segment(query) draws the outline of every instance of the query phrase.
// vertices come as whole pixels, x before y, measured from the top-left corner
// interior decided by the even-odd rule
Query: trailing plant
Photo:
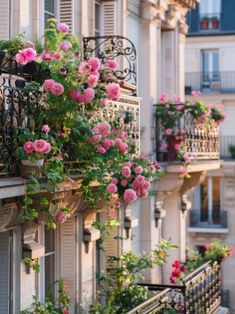
[[[27,269],[32,269],[36,272],[39,273],[40,271],[40,266],[37,261],[27,257],[26,257],[22,259],[22,261],[25,265]]]

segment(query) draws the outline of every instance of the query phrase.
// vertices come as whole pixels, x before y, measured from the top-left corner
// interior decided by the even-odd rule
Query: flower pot
[[[208,29],[209,27],[209,20],[208,19],[204,19],[200,21],[200,28],[203,29]]]
[[[211,21],[212,29],[219,29],[219,20],[217,19],[212,19]]]
[[[23,160],[21,161],[20,172],[20,176],[26,179],[29,179],[32,175],[38,178],[42,177],[42,173],[44,161],[44,159],[40,159],[38,160],[33,161],[29,160]]]

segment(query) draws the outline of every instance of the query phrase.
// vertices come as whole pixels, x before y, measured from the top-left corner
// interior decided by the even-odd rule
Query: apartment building
[[[40,0],[36,1],[24,0],[0,0],[0,39],[7,39],[16,35],[20,32],[25,32],[26,38],[33,41],[43,34],[47,18],[54,17],[70,26],[71,32],[80,38],[81,48],[86,55],[88,42],[96,40],[109,40],[109,35],[128,51],[134,50],[134,68],[126,67],[127,61],[122,59],[119,60],[123,70],[132,70],[133,75],[128,83],[122,92],[121,106],[135,106],[136,119],[138,126],[136,130],[136,139],[141,133],[140,144],[140,152],[151,157],[160,159],[165,175],[160,181],[151,183],[156,195],[135,203],[119,213],[122,224],[116,231],[116,235],[121,236],[119,241],[110,239],[106,241],[106,256],[99,251],[96,244],[99,235],[92,227],[92,222],[96,219],[102,219],[102,212],[98,214],[83,210],[78,186],[63,186],[60,192],[63,196],[63,202],[70,205],[74,210],[71,217],[54,231],[47,231],[43,225],[36,222],[32,225],[19,223],[17,219],[25,190],[25,181],[18,176],[4,172],[0,179],[0,191],[2,223],[0,227],[0,314],[15,314],[32,306],[32,294],[43,300],[52,282],[61,277],[65,279],[71,300],[70,314],[88,312],[89,304],[94,301],[97,289],[96,272],[107,266],[106,259],[107,255],[119,254],[131,248],[135,253],[150,252],[162,238],[170,239],[180,247],[171,252],[168,263],[162,271],[154,269],[147,273],[147,282],[169,283],[170,267],[173,260],[178,259],[185,262],[186,236],[186,211],[189,207],[187,192],[204,178],[205,172],[220,169],[220,162],[217,147],[213,156],[207,151],[198,159],[194,149],[189,147],[189,155],[194,153],[194,161],[189,167],[190,178],[182,177],[177,161],[161,159],[156,141],[157,126],[153,108],[162,92],[168,95],[177,95],[184,99],[184,57],[185,41],[188,28],[185,17],[188,11],[195,7],[196,0],[164,0],[160,1],[146,0],[142,1],[136,0],[88,0]],[[38,259],[41,269],[38,275],[32,270],[29,274],[21,261],[28,239],[32,242],[30,249],[31,255]],[[0,157],[2,170],[8,160],[5,155]],[[86,237],[89,229],[89,242]],[[7,147],[3,141],[3,148]],[[4,128],[0,131],[4,134]]]
[[[234,61],[235,49],[234,43],[235,35],[235,26],[234,21],[231,17],[235,10],[235,5],[234,1],[224,0],[202,0],[193,11],[188,14],[189,31],[186,42],[185,73],[185,93],[188,98],[192,90],[198,90],[203,94],[199,97],[208,103],[223,104],[225,108],[226,118],[220,130],[221,141],[220,154],[222,162],[220,170],[208,172],[205,181],[194,189],[194,194],[192,204],[192,208],[189,215],[187,242],[190,247],[202,249],[205,243],[215,240],[220,240],[234,246],[235,242],[234,223],[235,219],[234,210],[234,157],[230,151],[231,147],[234,143],[235,128],[234,127],[235,93],[234,75],[235,65]],[[225,291],[225,299],[230,301],[230,305],[231,309],[235,309],[234,297],[235,285],[234,276],[230,274],[234,268],[235,258],[233,257],[225,263],[223,270],[223,288]]]

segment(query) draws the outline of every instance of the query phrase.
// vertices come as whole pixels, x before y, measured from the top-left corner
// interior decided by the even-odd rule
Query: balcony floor
[[[198,172],[205,171],[215,170],[219,169],[221,165],[221,161],[219,160],[198,160],[196,161],[192,161],[187,167],[188,173]],[[162,162],[164,163],[160,163],[162,170],[168,173],[178,173],[180,174],[182,172],[180,166],[179,168],[180,164],[179,162]]]

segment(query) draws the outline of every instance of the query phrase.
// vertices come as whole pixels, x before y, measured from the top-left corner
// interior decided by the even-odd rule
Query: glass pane
[[[46,230],[45,228],[45,253],[54,252],[55,248],[55,242],[54,231],[52,230]]]
[[[54,263],[55,265],[55,258],[53,253],[52,255],[46,256],[45,259],[45,293],[48,298],[52,299],[54,296],[54,288],[52,284],[54,283],[55,279],[55,274],[54,270],[55,268]]]
[[[201,0],[199,7],[200,9],[200,14],[202,15],[210,13],[209,4],[210,0]]]
[[[202,183],[200,187],[201,187],[201,215],[200,220],[203,221],[207,221],[208,219],[208,180],[206,177],[203,183]]]
[[[99,4],[95,4],[95,28],[98,33],[100,30],[100,6]]]
[[[220,209],[220,177],[213,177],[213,211],[217,211],[217,213]]]
[[[55,14],[55,4],[54,2],[56,1],[52,0],[45,0],[45,11],[47,11],[53,14]]]
[[[213,72],[218,72],[219,70],[219,57],[218,52],[213,52],[212,56],[213,60]]]
[[[207,52],[203,52],[203,73],[208,73],[209,71],[209,53]]]

